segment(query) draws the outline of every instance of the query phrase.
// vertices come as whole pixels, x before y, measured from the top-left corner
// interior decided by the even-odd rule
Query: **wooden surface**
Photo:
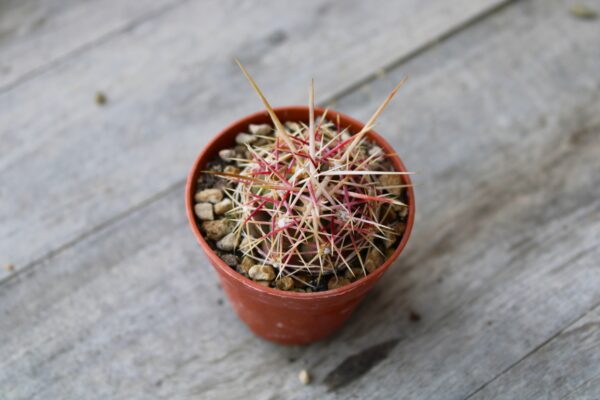
[[[599,399],[600,387],[600,20],[579,19],[569,12],[572,2],[549,0],[515,1],[474,1],[335,2],[331,0],[255,3],[187,1],[27,1],[0,3],[0,263],[15,265],[0,276],[0,399],[172,399],[203,398],[310,399],[362,398],[484,399]],[[235,55],[244,61],[275,105],[304,102],[308,79],[315,76],[318,101],[364,121],[398,80],[408,74],[410,79],[376,126],[416,174],[417,221],[406,251],[339,333],[324,342],[302,347],[281,347],[255,338],[230,310],[214,274],[187,226],[183,206],[183,179],[196,154],[213,134],[233,119],[261,107],[231,60]],[[107,92],[108,103],[101,108],[93,102],[96,90]],[[314,381],[303,387],[296,375],[306,367]],[[585,3],[600,12],[600,0]]]

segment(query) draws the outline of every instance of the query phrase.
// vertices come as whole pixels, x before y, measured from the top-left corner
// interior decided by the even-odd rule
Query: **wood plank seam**
[[[50,70],[71,58],[83,53],[109,41],[114,38],[133,29],[142,24],[165,15],[171,11],[192,0],[180,0],[180,1],[160,7],[139,17],[133,19],[121,27],[106,33],[88,42],[83,44],[76,48],[71,50],[55,59],[45,64],[28,71],[11,82],[0,87],[0,94],[7,92],[14,89],[20,85]]]
[[[585,312],[574,320],[569,323],[562,329],[537,346],[529,352],[509,366],[492,379],[482,385],[474,391],[464,398],[464,400],[468,400],[472,398],[491,384],[503,376],[526,359],[546,346],[558,337],[559,337],[597,308],[600,307],[600,302],[595,304]],[[592,380],[588,380],[562,398],[563,399],[567,398],[579,388]],[[584,253],[589,252],[595,248],[591,248],[579,253],[576,257],[581,257]],[[570,262],[571,260],[566,261]]]
[[[182,190],[186,180],[178,180],[178,181],[161,191],[139,203],[105,221],[74,239],[51,251],[45,255],[35,260],[16,271],[0,282],[0,288],[17,279],[24,278],[29,274],[34,272],[34,267],[42,264],[46,261],[56,256],[66,250],[74,246],[80,242],[92,236],[96,233],[108,228],[138,211],[154,203],[167,196],[175,190]]]
[[[436,46],[440,45],[457,34],[485,20],[498,12],[515,3],[518,0],[506,0],[479,13],[457,25],[449,29],[445,32],[437,37],[433,38],[422,46],[400,57],[372,74],[354,82],[324,100],[323,104],[334,104],[341,99],[360,89],[364,85],[372,82],[377,79],[381,71],[387,73],[402,66],[402,65],[428,51]]]
[[[600,375],[598,375],[593,378],[589,379],[579,385],[560,399],[561,400],[566,400],[570,398],[573,398],[573,394],[574,395],[583,388],[587,386],[591,383],[597,383],[600,387]]]
[[[502,371],[497,375],[468,395],[464,400],[468,400],[484,389],[487,386],[498,379],[528,357],[551,342],[554,339],[562,334],[579,321],[587,316],[591,311],[600,306],[600,303],[597,303],[584,312],[574,320],[568,323],[564,328],[560,330]],[[430,321],[426,328],[424,328],[421,334],[429,332],[435,327],[440,325],[439,323],[450,318],[466,304],[474,302],[479,296],[479,294],[486,293],[493,284],[490,284],[479,291],[471,298],[466,299],[454,308],[448,311],[446,315],[434,321]],[[569,264],[591,252],[597,248],[593,246],[581,251],[555,268],[557,269]],[[505,269],[494,275],[493,280],[511,273],[512,269]],[[402,341],[411,338],[407,336],[400,339]]]
[[[67,242],[25,265],[17,271],[0,281],[0,288],[5,283],[26,275],[29,270],[51,258],[107,227],[111,226],[132,213],[166,197],[171,191],[180,189],[185,183],[185,179],[180,179],[165,189],[83,233],[78,237]],[[38,68],[21,77],[12,83],[0,89],[0,94],[10,90],[22,83],[34,78],[71,57],[75,56],[93,48],[119,35],[132,29],[136,26],[149,20],[159,17],[183,4],[193,0],[183,0],[175,4],[170,5],[128,23],[125,27],[107,34],[73,51],[46,65],[42,68]],[[382,69],[387,72],[399,68],[404,64],[460,33],[478,24],[516,2],[516,0],[506,0],[498,4],[449,29],[442,34],[394,61]],[[330,106],[341,99],[352,94],[364,85],[377,79],[378,74],[374,73],[364,78],[360,79],[319,102],[326,106]]]

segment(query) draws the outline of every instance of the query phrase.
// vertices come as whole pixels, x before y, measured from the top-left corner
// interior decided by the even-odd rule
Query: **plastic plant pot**
[[[305,344],[325,338],[340,328],[369,291],[399,256],[406,245],[412,230],[415,216],[415,201],[412,186],[407,187],[409,213],[407,217],[406,229],[399,243],[390,257],[372,273],[352,283],[336,289],[309,293],[285,291],[263,286],[240,274],[222,261],[210,247],[199,229],[193,209],[197,180],[208,163],[218,157],[218,151],[235,146],[235,137],[238,133],[246,131],[249,124],[271,123],[267,111],[252,114],[236,121],[217,134],[213,140],[201,151],[189,173],[185,193],[186,213],[193,232],[212,265],[217,272],[223,289],[236,313],[256,335],[268,340],[283,344]],[[307,122],[309,114],[308,107],[302,106],[275,107],[275,112],[281,121]],[[327,115],[328,119],[335,121],[339,118],[341,127],[349,127],[350,132],[355,133],[360,131],[363,124],[343,114],[330,110]],[[369,131],[367,137],[379,146],[388,154],[395,154],[394,149],[377,133]],[[406,172],[406,169],[398,155],[388,157],[397,171]],[[410,185],[411,181],[408,175],[401,175],[404,183]],[[315,116],[323,115],[324,110],[316,107]]]

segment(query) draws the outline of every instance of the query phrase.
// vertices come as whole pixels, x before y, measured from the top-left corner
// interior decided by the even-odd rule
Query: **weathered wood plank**
[[[561,400],[596,400],[600,398],[600,377],[586,382]]]
[[[342,4],[329,0],[317,0],[308,2],[240,3],[236,1],[190,2],[107,41],[0,96],[0,182],[0,254],[19,269],[25,267],[125,213],[183,180],[199,148],[237,115],[243,115],[258,110],[260,104],[231,59],[238,55],[253,72],[275,104],[305,102],[306,84],[312,75],[317,79],[319,99],[331,96],[393,61],[421,47],[504,0],[429,1],[387,2],[380,7],[357,0]],[[105,107],[97,107],[92,99],[97,89],[106,90],[109,100]],[[42,206],[35,191],[44,195]]]
[[[339,109],[361,117],[367,114],[389,86],[408,70],[418,72],[380,123],[379,130],[392,141],[410,167],[422,173],[417,177],[418,223],[407,252],[340,334],[328,341],[303,348],[281,348],[255,339],[218,300],[222,296],[185,223],[179,192],[174,191],[45,261],[43,266],[4,283],[0,292],[0,384],[11,398],[138,398],[233,397],[272,398],[393,398],[400,393],[406,398],[465,398],[559,332],[600,301],[596,245],[600,237],[600,175],[595,161],[600,150],[599,78],[600,46],[588,46],[598,39],[598,26],[571,19],[560,2],[541,1],[517,4],[457,36],[339,103]],[[338,375],[353,379],[329,394],[322,380],[347,357],[389,339],[398,340],[377,366],[358,376],[338,368]],[[308,367],[317,379],[313,386],[302,388],[295,375],[302,367]],[[410,308],[421,314],[422,322],[414,323],[407,319]],[[497,79],[510,70],[510,80]],[[523,51],[524,43],[537,51]]]
[[[135,25],[161,14],[181,2],[183,0],[138,0],[131,2],[116,0],[96,1],[62,0],[10,0],[0,3],[0,92],[7,89],[32,76],[40,73],[51,65],[75,52],[80,51],[121,31],[133,28]]]
[[[552,399],[598,399],[600,394],[600,333],[600,307],[597,307],[574,324],[566,329],[554,338],[477,393],[472,399]]]

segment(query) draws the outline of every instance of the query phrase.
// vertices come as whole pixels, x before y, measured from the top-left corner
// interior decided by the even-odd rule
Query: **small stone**
[[[327,288],[330,290],[336,289],[342,287],[351,283],[350,280],[344,277],[337,277],[333,276],[328,282]]]
[[[222,215],[229,211],[233,208],[233,204],[231,200],[228,198],[219,202],[214,205],[214,210],[215,214],[220,215]]]
[[[197,217],[202,220],[209,221],[214,220],[213,208],[212,204],[208,203],[198,203],[194,206],[194,210]]]
[[[12,263],[8,263],[4,265],[4,269],[8,272],[13,272],[15,268],[15,267]]]
[[[258,138],[256,136],[246,133],[239,133],[236,137],[235,139],[236,143],[241,144],[251,144],[255,142]]]
[[[391,248],[403,234],[406,229],[406,223],[398,221],[394,223],[389,227],[393,230],[386,230],[384,234],[386,238],[384,241],[384,244],[387,249]]]
[[[229,174],[237,175],[240,173],[240,169],[234,166],[230,165],[229,165],[225,167],[223,172]]]
[[[272,281],[275,277],[275,271],[271,266],[267,265],[262,265],[258,264],[251,267],[248,274],[253,280],[262,281]]]
[[[573,4],[570,8],[570,13],[577,18],[587,20],[592,20],[597,19],[598,15],[597,11],[588,6],[584,4]]]
[[[221,189],[217,189],[211,188],[213,189],[207,189],[197,192],[194,197],[196,202],[205,202],[216,203],[220,202],[223,198],[223,192]]]
[[[286,122],[285,124],[285,128],[291,132],[295,132],[301,129],[301,125],[299,123],[293,122]]]
[[[274,142],[274,141],[266,137],[259,137],[258,139],[253,145],[258,147],[267,145]]]
[[[311,276],[307,273],[302,272],[295,274],[295,276],[294,283],[296,288],[306,289],[307,284],[311,281]]]
[[[367,256],[364,265],[366,270],[370,273],[371,273],[376,270],[379,266],[383,264],[384,260],[382,255],[380,253],[376,248],[372,248],[368,250]]]
[[[384,212],[383,210],[381,214],[383,217],[383,219],[381,223],[388,225],[392,223],[398,219],[398,214],[394,211],[394,207],[390,205],[385,205],[387,206],[383,206],[384,208]]]
[[[249,126],[249,130],[252,134],[259,135],[267,135],[272,132],[272,127],[268,124],[250,124]]]
[[[238,272],[242,273],[243,274],[248,275],[249,272],[251,268],[254,264],[254,262],[250,257],[246,256],[244,256],[241,262],[238,267]]]
[[[251,236],[247,235],[246,237],[245,235],[240,244],[240,249],[244,251],[248,251],[251,249],[254,238]]]
[[[401,175],[397,175],[381,175],[379,179],[381,185],[386,187],[389,186],[394,186],[403,185],[403,181]],[[402,187],[391,187],[385,189],[390,193],[399,196],[402,191]]]
[[[227,253],[225,253],[220,256],[220,257],[228,266],[232,267],[236,267],[238,264],[238,257],[233,254]]]
[[[243,168],[247,165],[248,161],[253,159],[252,153],[248,150],[246,149],[242,154],[242,160],[237,162],[236,165],[241,168]]]
[[[360,268],[352,268],[350,269],[346,269],[345,274],[344,272],[344,277],[350,281],[353,282],[365,276],[366,276],[362,269]]]
[[[208,221],[204,221],[201,225],[202,229],[206,232],[206,238],[213,240],[219,240],[229,233],[230,233],[233,228],[232,223],[225,219],[219,219],[221,220]]]
[[[105,93],[101,91],[97,91],[95,95],[95,100],[96,104],[101,105],[102,105],[106,104],[107,100],[107,97]]]
[[[397,235],[399,236],[403,235],[406,229],[406,223],[404,222],[398,222],[398,223],[394,225],[395,230]]]
[[[399,206],[398,210],[397,208],[398,217],[402,219],[404,219],[408,216],[409,208],[408,206]]]
[[[369,156],[379,155],[383,155],[383,149],[380,147],[376,145],[373,145],[369,150],[368,152]]]
[[[323,117],[321,116],[316,116],[315,119],[315,126],[320,126],[318,125],[327,126],[331,124],[331,123],[332,122],[327,119],[323,119]]]
[[[239,237],[234,233],[233,232],[226,235],[223,238],[217,242],[216,246],[220,249],[226,251],[231,251],[235,250],[236,246],[237,246]]]
[[[266,287],[270,287],[270,282],[268,281],[254,281],[257,283],[261,285]]]
[[[223,160],[229,162],[227,161],[232,161],[232,159],[236,158],[236,151],[232,149],[225,149],[220,151],[219,152],[219,157]]]
[[[238,144],[239,145],[236,145],[234,149],[236,153],[237,158],[247,158],[248,151],[246,146]]]
[[[383,243],[386,249],[388,249],[392,247],[392,246],[396,241],[397,236],[395,235],[395,231],[385,230],[384,233],[385,239],[383,239]]]
[[[294,287],[294,280],[289,275],[275,281],[275,287],[278,289],[287,291],[293,289]]]
[[[307,385],[310,383],[311,379],[311,377],[308,371],[304,369],[305,370],[300,371],[298,378],[302,384]]]
[[[342,141],[346,141],[350,139],[351,138],[351,134],[349,132],[345,131],[341,134]]]

